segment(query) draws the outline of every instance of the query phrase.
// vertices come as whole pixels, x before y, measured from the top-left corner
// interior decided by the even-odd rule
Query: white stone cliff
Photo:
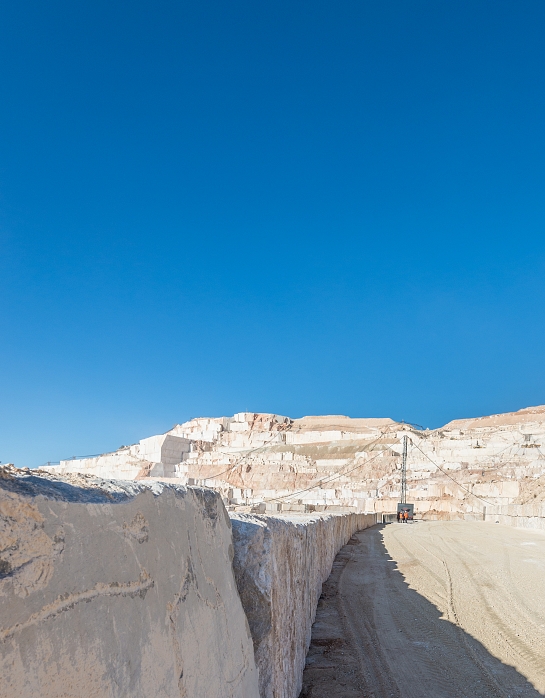
[[[178,452],[150,466],[150,460],[127,449],[95,459],[63,461],[56,472],[90,472],[112,477],[174,477],[177,482],[204,484],[221,492],[227,504],[247,511],[261,504],[263,510],[275,513],[278,509],[374,512],[393,512],[400,495],[400,466],[403,435],[409,436],[408,471],[408,496],[420,514],[437,518],[454,516],[484,518],[489,507],[537,504],[545,501],[545,407],[534,407],[516,412],[475,419],[456,420],[437,430],[421,430],[387,419],[353,419],[342,416],[307,417],[295,420],[274,414],[240,413],[231,418],[198,418],[177,426],[160,438],[181,438]]]

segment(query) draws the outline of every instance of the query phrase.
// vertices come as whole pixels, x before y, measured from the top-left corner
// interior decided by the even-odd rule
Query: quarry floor
[[[409,524],[388,523],[356,534],[337,556],[331,576],[323,587],[304,673],[301,698],[432,698],[536,697],[545,695],[545,533],[481,522],[416,522]]]

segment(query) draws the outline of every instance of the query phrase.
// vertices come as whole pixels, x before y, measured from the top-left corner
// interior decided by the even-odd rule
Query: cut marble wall
[[[301,690],[303,669],[311,637],[311,629],[323,583],[330,574],[335,556],[356,531],[365,529],[375,523],[375,515],[352,514],[335,516],[254,516],[231,513],[235,554],[233,563],[237,583],[254,642],[255,657],[259,670],[260,698],[297,698]]]
[[[91,477],[67,476],[63,479],[43,473],[0,467],[0,697],[11,698],[258,698],[258,678],[251,637],[232,571],[232,529],[220,496],[212,490],[175,487],[155,482],[142,483],[106,481]]]

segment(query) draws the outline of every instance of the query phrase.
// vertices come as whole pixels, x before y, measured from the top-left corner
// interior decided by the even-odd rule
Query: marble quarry
[[[343,416],[291,418],[274,414],[240,413],[230,417],[195,419],[115,452],[82,459],[72,458],[38,471],[0,465],[0,696],[8,698],[135,697],[298,698],[307,648],[322,584],[330,573],[336,553],[354,533],[392,515],[400,498],[402,441],[408,440],[407,476],[409,497],[418,516],[433,519],[464,519],[497,522],[525,528],[545,528],[545,406],[510,413],[451,422],[440,429],[427,430],[388,419],[353,419]]]
[[[211,487],[220,492],[227,506],[246,513],[276,513],[280,511],[393,513],[400,496],[402,437],[408,436],[408,500],[415,503],[415,512],[429,518],[485,518],[495,514],[496,508],[514,505],[535,505],[545,501],[545,406],[492,416],[454,421],[438,429],[425,430],[389,419],[353,419],[343,416],[318,416],[293,419],[273,414],[240,413],[228,418],[198,418],[176,426],[160,438],[175,437],[182,440],[179,453],[168,460],[156,461],[134,454],[131,447],[96,459],[62,461],[56,472],[96,472],[109,477],[160,477],[183,484],[196,484]],[[164,457],[156,451],[155,458]]]

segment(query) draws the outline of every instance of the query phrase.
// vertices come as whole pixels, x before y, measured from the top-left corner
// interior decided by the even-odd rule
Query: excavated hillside
[[[348,509],[371,512],[394,512],[400,496],[402,443],[407,438],[408,501],[415,502],[416,511],[433,518],[448,518],[454,515],[483,518],[487,508],[508,505],[541,505],[545,498],[545,405],[509,413],[472,419],[455,420],[436,430],[424,430],[388,419],[353,419],[342,415],[312,416],[295,419],[274,414],[240,413],[228,418],[198,418],[176,426],[165,434],[147,439],[114,453],[83,460],[63,461],[55,470],[63,472],[90,472],[101,477],[150,478],[212,487],[221,492],[227,505],[242,511],[276,511],[285,509],[303,511]]]

